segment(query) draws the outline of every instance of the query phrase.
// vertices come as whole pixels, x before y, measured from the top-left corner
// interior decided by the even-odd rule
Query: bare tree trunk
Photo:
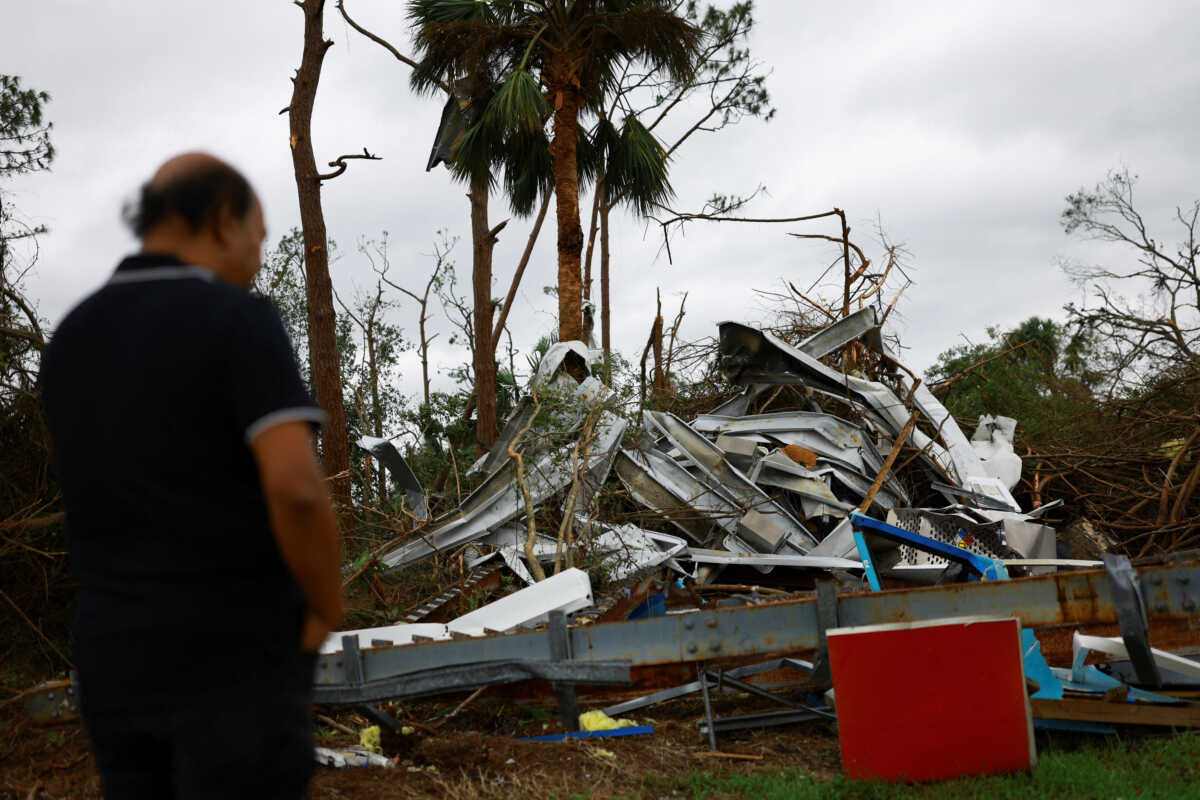
[[[591,303],[593,274],[592,267],[595,241],[598,228],[598,216],[599,208],[603,201],[604,185],[604,173],[602,168],[598,175],[592,205],[586,249],[583,264],[583,275],[582,294],[585,307],[583,325],[583,339],[588,345],[592,346],[595,321],[595,305]]]
[[[426,334],[426,325],[427,319],[425,315],[427,296],[426,292],[426,299],[420,305],[419,329],[420,343],[420,353],[422,372],[423,402],[425,406],[429,406],[430,400],[429,357],[429,340]]]
[[[601,292],[601,313],[602,345],[604,361],[604,380],[606,384],[611,385],[611,338],[610,273],[609,228],[609,215],[613,206],[601,203],[600,216]]]
[[[581,261],[583,238],[578,205],[577,128],[580,101],[578,89],[570,83],[571,71],[568,65],[560,63],[552,66],[550,86],[554,108],[552,154],[554,161],[557,226],[559,333],[560,341],[581,340],[583,335],[582,326],[582,296]],[[555,61],[564,61],[572,54],[564,53],[555,57]]]
[[[584,259],[583,274],[583,300],[591,300],[592,272],[593,255],[598,225],[598,212],[603,201],[604,187],[604,172],[601,167],[597,177],[591,213],[586,251]]]
[[[367,332],[369,378],[372,401],[373,430],[375,437],[382,438],[383,434],[382,422],[383,414],[379,392],[378,369],[376,357],[375,327],[378,323],[376,317],[379,306],[380,298],[377,294],[376,305],[368,319],[369,325]],[[377,491],[378,503],[381,507],[387,497],[386,471],[384,465],[380,461],[377,471]]]
[[[293,92],[289,110],[290,142],[303,231],[312,376],[317,403],[329,417],[321,436],[324,470],[333,477],[331,488],[334,501],[345,510],[350,508],[349,445],[336,338],[332,286],[328,268],[327,237],[320,196],[321,186],[311,139],[311,118],[324,55],[333,42],[322,39],[324,0],[305,0],[301,6],[305,16],[304,45],[300,67],[293,79]]]
[[[492,339],[494,346],[498,346],[525,270],[529,262],[534,247],[546,215],[551,195],[547,193],[543,198],[537,218],[527,240],[526,246],[514,274],[507,294],[493,330]]]
[[[657,313],[652,329],[651,338],[654,357],[653,389],[652,396],[660,399],[666,392],[667,387],[664,365],[663,339],[664,333],[664,320],[662,314],[660,293],[656,290],[656,301]]]
[[[474,330],[474,366],[477,403],[477,438],[481,452],[495,442],[497,422],[497,374],[494,345],[492,339],[493,310],[492,295],[492,256],[495,237],[488,224],[488,188],[486,184],[473,187],[470,192],[473,251],[473,267],[472,271]]]

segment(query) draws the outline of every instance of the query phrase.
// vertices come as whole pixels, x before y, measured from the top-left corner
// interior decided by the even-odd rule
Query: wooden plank
[[[1096,700],[1072,699],[1054,700],[1030,698],[1034,718],[1100,722],[1104,723],[1180,727],[1200,727],[1200,705],[1159,705],[1144,703],[1125,703]]]

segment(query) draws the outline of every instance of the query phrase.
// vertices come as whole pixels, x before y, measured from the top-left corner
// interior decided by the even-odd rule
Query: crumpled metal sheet
[[[682,538],[644,529],[631,524],[615,526],[591,522],[590,545],[592,553],[601,555],[610,580],[617,581],[623,580],[631,575],[665,563],[682,573],[687,574],[675,561],[675,557],[687,549],[687,542]]]
[[[801,410],[739,417],[722,417],[711,414],[699,415],[691,424],[696,431],[709,435],[741,436],[752,435],[787,444],[799,445],[820,455],[843,463],[864,475],[876,475],[882,466],[883,459],[866,433],[860,427],[832,415]]]
[[[872,306],[867,306],[843,318],[812,335],[797,345],[797,349],[814,358],[821,358],[861,338],[873,349],[882,351],[883,347],[879,317],[876,309]]]
[[[1008,417],[983,415],[979,419],[979,424],[971,440],[972,445],[988,473],[1002,482],[1010,491],[1019,483],[1024,461],[1015,453],[1013,445],[1016,425],[1016,420]]]
[[[737,383],[800,384],[825,395],[858,405],[881,430],[897,435],[906,424],[909,414],[896,392],[880,383],[838,373],[811,356],[767,332],[734,322],[722,322],[720,326],[720,368],[728,379]],[[1005,485],[988,474],[972,446],[947,410],[922,382],[912,393],[914,404],[929,421],[945,444],[941,446],[917,429],[913,430],[910,436],[913,446],[927,454],[955,484],[992,497],[1010,506],[1013,511],[1021,510]],[[894,359],[884,348],[882,352]]]
[[[382,556],[380,560],[389,569],[397,569],[427,558],[435,553],[478,539],[494,529],[524,514],[525,500],[516,480],[515,462],[510,461],[494,473],[453,512],[441,518],[441,525],[434,531],[406,543]],[[570,468],[573,446],[566,446],[528,461],[525,470],[525,479],[533,504],[539,505],[569,485],[574,478]],[[588,470],[596,469],[598,474],[602,465],[609,464],[627,426],[625,420],[605,412],[598,423],[588,462]]]
[[[581,341],[557,342],[549,348],[539,363],[537,371],[528,383],[528,393],[521,397],[500,431],[491,449],[469,469],[468,475],[490,475],[502,467],[509,458],[509,449],[519,433],[531,424],[538,407],[533,398],[533,394],[559,393],[572,395],[578,402],[566,419],[559,420],[557,427],[565,430],[580,423],[587,411],[609,396],[610,392],[595,376],[588,375],[582,383],[577,383],[565,370],[565,365],[572,361],[586,372],[595,355]]]
[[[892,390],[880,383],[837,373],[811,356],[794,348],[771,334],[736,322],[724,322],[719,324],[720,336],[720,368],[726,378],[735,383],[759,383],[800,385],[855,406],[882,431],[894,437],[903,429],[907,421],[908,413],[902,401]],[[954,465],[945,449],[915,428],[910,437],[914,447],[924,451],[948,478],[955,479]]]
[[[660,433],[670,439],[684,457],[706,477],[709,487],[724,494],[747,512],[754,511],[785,531],[787,545],[801,553],[805,553],[819,541],[807,528],[784,509],[727,460],[721,450],[674,415],[664,412],[646,411],[643,418]]]
[[[358,446],[368,451],[374,456],[389,470],[393,480],[403,491],[412,512],[419,520],[429,520],[429,512],[424,488],[407,462],[402,456],[391,440],[363,435],[357,442]]]
[[[679,464],[660,451],[651,449],[639,450],[623,450],[616,456],[614,471],[633,499],[642,505],[659,513],[695,543],[708,544],[714,525],[732,532],[742,512],[737,506],[722,495],[713,491]]]

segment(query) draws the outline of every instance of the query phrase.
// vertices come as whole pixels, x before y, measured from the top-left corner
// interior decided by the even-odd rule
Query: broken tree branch
[[[982,360],[964,369],[947,379],[933,386],[931,391],[934,393],[942,392],[962,377],[964,377],[982,366],[1011,354],[1019,350],[1032,343],[1034,339],[1029,339],[1002,352]]]
[[[382,160],[382,158],[370,153],[364,146],[362,154],[350,154],[338,156],[335,160],[328,162],[328,166],[337,168],[334,171],[326,173],[321,173],[317,175],[317,181],[323,181],[330,180],[339,176],[347,170],[348,166],[346,160],[351,159]]]
[[[506,323],[513,302],[525,270],[530,260],[532,252],[548,210],[551,195],[548,191],[543,197],[543,201],[534,225],[529,235],[525,249],[522,254],[494,328],[492,341],[497,343]]]
[[[545,581],[546,575],[535,555],[534,547],[536,543],[536,520],[535,509],[525,477],[523,455],[514,448],[528,432],[540,411],[541,404],[536,392],[531,392],[534,408],[529,420],[508,445],[507,454],[514,459],[516,467],[516,479],[523,495],[526,512],[528,532],[524,547],[524,552],[531,572],[537,581]]]

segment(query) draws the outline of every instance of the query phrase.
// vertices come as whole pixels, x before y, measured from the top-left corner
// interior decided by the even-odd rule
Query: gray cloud
[[[753,53],[774,70],[768,82],[779,116],[767,126],[752,119],[716,137],[696,138],[679,151],[672,172],[680,208],[697,208],[712,191],[770,190],[749,209],[754,216],[791,216],[839,206],[848,210],[856,236],[878,258],[874,221],[910,249],[916,283],[901,302],[900,329],[914,365],[923,367],[962,334],[979,340],[989,324],[1011,325],[1032,314],[1052,315],[1079,293],[1055,267],[1057,257],[1116,258],[1118,252],[1070,242],[1057,225],[1064,195],[1123,163],[1143,176],[1141,195],[1149,220],[1168,222],[1172,207],[1200,194],[1194,138],[1200,119],[1200,9],[1195,2],[1136,7],[1123,3],[864,3],[817,7],[776,0],[758,3]],[[183,149],[208,148],[244,168],[260,189],[273,237],[299,222],[283,109],[300,54],[302,15],[289,3],[178,0],[173,3],[40,1],[5,9],[5,69],[55,96],[50,108],[60,154],[53,172],[14,181],[15,201],[28,217],[51,226],[31,288],[51,321],[100,282],[134,242],[116,223],[121,204],[164,157]],[[337,43],[328,53],[313,120],[319,161],[367,146],[385,160],[357,164],[323,190],[328,227],[344,253],[333,274],[344,295],[371,279],[355,242],[390,231],[393,273],[414,283],[427,273],[436,229],[468,236],[465,191],[442,170],[422,171],[441,102],[410,93],[407,69],[378,47],[348,30],[330,3],[325,32]],[[694,224],[672,242],[673,264],[668,265],[657,228],[622,214],[613,233],[614,333],[617,347],[636,358],[650,324],[656,286],[673,312],[679,291],[689,291],[684,336],[708,336],[720,319],[761,319],[765,314],[753,288],[778,288],[781,277],[808,285],[834,257],[826,246],[787,237],[787,231],[834,230],[833,226]],[[541,290],[555,281],[552,213],[513,312],[513,336],[522,348],[553,327],[554,301]],[[356,18],[407,48],[402,2],[349,0]],[[514,219],[496,247],[496,295],[503,295],[530,223]],[[465,360],[462,354],[439,348],[434,361],[444,369]],[[405,364],[405,390],[417,391],[416,358]],[[454,252],[466,278],[470,246],[463,240]],[[415,310],[405,305],[397,319],[415,334]],[[493,219],[509,216],[502,200],[495,199]]]

